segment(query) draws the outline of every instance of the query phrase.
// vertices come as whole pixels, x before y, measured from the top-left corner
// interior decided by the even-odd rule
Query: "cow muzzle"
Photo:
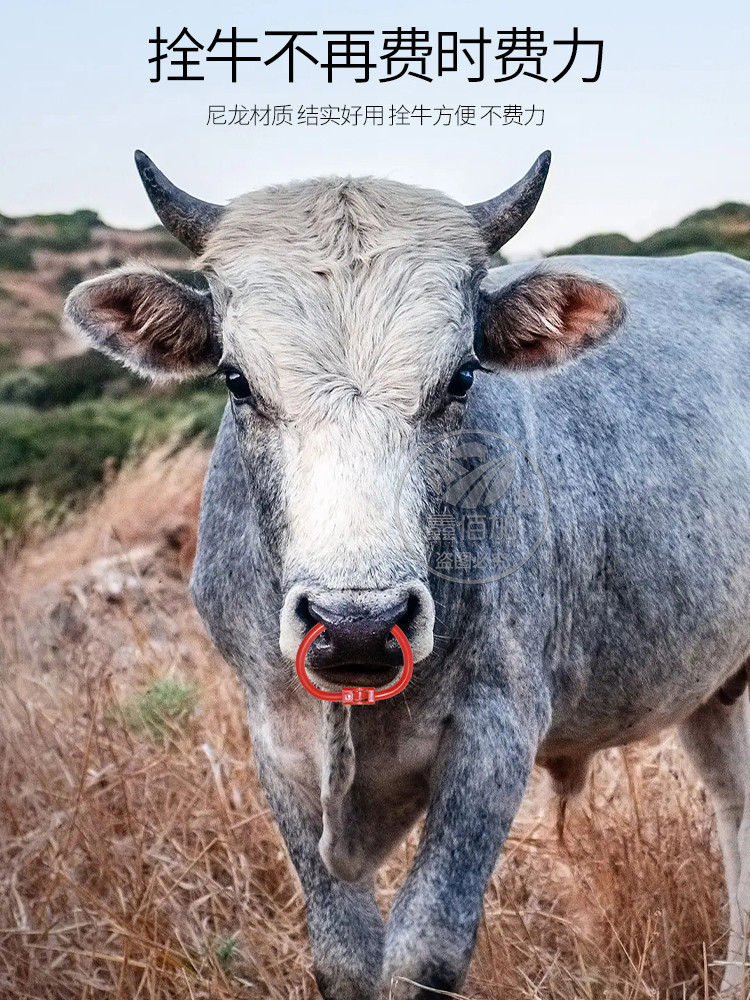
[[[416,580],[388,590],[327,590],[299,587],[292,588],[286,597],[281,616],[280,646],[283,654],[293,661],[303,638],[314,625],[321,623],[327,627],[311,646],[306,661],[307,669],[324,689],[337,689],[344,685],[363,685],[380,687],[391,683],[401,670],[403,659],[400,647],[391,633],[391,628],[396,624],[404,631],[412,648],[415,663],[429,655],[433,648],[434,605],[429,591],[425,585]]]

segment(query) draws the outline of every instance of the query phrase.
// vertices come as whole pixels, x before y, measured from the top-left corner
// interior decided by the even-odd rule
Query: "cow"
[[[157,380],[216,372],[227,382],[228,398],[204,489],[191,594],[213,642],[242,680],[259,777],[304,891],[316,982],[325,1000],[424,997],[461,988],[475,943],[483,893],[537,762],[564,796],[582,788],[592,754],[675,727],[713,798],[728,884],[730,936],[723,988],[731,996],[743,983],[746,918],[750,905],[750,705],[743,692],[750,650],[750,265],[725,254],[705,253],[665,259],[582,256],[490,268],[490,259],[528,221],[542,193],[551,157],[545,152],[520,181],[494,199],[467,207],[436,191],[380,179],[326,178],[269,187],[216,206],[182,192],[140,151],[136,165],[162,224],[195,255],[205,286],[187,285],[153,268],[130,265],[76,286],[65,305],[66,322],[107,353]],[[439,476],[462,465],[463,433],[510,441],[544,491],[542,522],[516,521],[523,557],[504,569],[463,578],[436,569],[431,524],[447,510]],[[413,678],[402,695],[367,706],[311,698],[294,676],[297,648],[316,623],[326,627],[310,648],[305,668],[312,683],[328,693],[352,684],[385,691],[403,668],[392,627],[400,627],[413,650]],[[384,923],[372,883],[379,865],[423,816],[419,851]],[[497,488],[494,503],[503,505],[514,491]]]

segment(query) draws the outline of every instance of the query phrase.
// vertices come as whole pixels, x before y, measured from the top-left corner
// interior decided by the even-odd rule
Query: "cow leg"
[[[372,882],[347,883],[333,877],[323,865],[318,847],[323,830],[320,812],[301,797],[299,789],[263,757],[262,750],[259,746],[256,750],[256,761],[264,790],[300,880],[305,895],[309,938],[311,944],[316,982],[324,1000],[376,1000],[380,986],[383,955],[384,925],[376,904]]]
[[[465,977],[475,943],[484,890],[521,801],[531,772],[537,745],[535,719],[523,718],[514,708],[491,695],[492,704],[467,705],[461,715],[456,715],[442,745],[439,772],[415,863],[395,901],[386,929],[384,986],[390,997],[400,1000],[435,997],[433,990],[458,991]],[[422,991],[404,980],[429,988]]]
[[[750,705],[746,696],[727,706],[718,696],[695,712],[680,728],[680,737],[693,763],[712,796],[716,813],[718,834],[724,862],[729,902],[729,944],[721,992],[727,996],[744,996],[747,921],[750,910]]]

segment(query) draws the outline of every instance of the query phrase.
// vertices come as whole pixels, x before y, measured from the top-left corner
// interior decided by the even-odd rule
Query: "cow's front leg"
[[[305,895],[309,937],[312,950],[316,981],[324,1000],[373,1000],[378,996],[382,973],[384,928],[376,903],[371,879],[350,884],[333,877],[324,865],[319,852],[319,843],[323,830],[320,812],[315,803],[301,795],[299,786],[290,780],[269,761],[258,746],[256,760],[265,792],[300,880]]]
[[[540,734],[537,712],[524,712],[490,694],[494,701],[469,703],[456,715],[441,752],[441,765],[417,856],[405,883],[397,897],[387,926],[384,977],[385,994],[394,998],[430,998],[436,995],[405,982],[405,978],[433,990],[458,991],[465,977],[475,943],[484,890],[524,794],[533,764]]]

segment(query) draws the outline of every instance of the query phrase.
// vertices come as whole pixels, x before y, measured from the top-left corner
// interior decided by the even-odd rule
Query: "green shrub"
[[[44,380],[33,368],[23,368],[12,370],[0,376],[0,403],[11,404],[23,404],[32,403],[35,398],[43,394]]]
[[[103,225],[97,214],[89,210],[81,210],[68,214],[35,215],[27,219],[8,220],[0,231],[0,269],[28,271],[34,269],[33,254],[34,249],[44,249],[62,252],[71,252],[88,248],[92,241],[91,236],[93,228]],[[19,221],[30,225],[32,231],[22,236],[15,235],[14,231]]]
[[[97,213],[85,208],[68,214],[59,213],[33,216],[31,221],[39,226],[42,231],[30,237],[33,246],[58,251],[69,252],[84,249],[90,246],[92,229],[103,225]],[[51,234],[45,231],[52,228]]]
[[[45,497],[63,500],[69,496],[91,488],[99,483],[109,460],[119,465],[130,452],[137,430],[136,415],[130,410],[111,410],[89,404],[79,404],[66,409],[41,412],[10,407],[0,411],[0,491],[22,491],[36,486]]]
[[[719,219],[699,221],[694,217],[670,229],[660,231],[646,238],[638,244],[639,253],[651,256],[661,256],[676,255],[699,251],[709,251],[728,252],[747,257],[750,252],[750,237],[741,233],[726,232]]]
[[[20,494],[30,489],[35,489],[43,500],[69,504],[81,500],[101,483],[107,469],[119,468],[125,458],[171,440],[179,443],[199,437],[208,439],[216,434],[225,402],[225,394],[217,389],[198,386],[178,399],[168,393],[133,395],[123,399],[104,398],[46,410],[35,410],[29,406],[11,405],[0,406],[0,493]]]
[[[0,552],[4,543],[8,542],[25,526],[27,509],[25,498],[18,496],[0,493]]]
[[[135,731],[148,733],[153,739],[162,740],[177,726],[183,726],[198,706],[198,692],[196,686],[174,678],[165,677],[154,681],[144,690],[133,695],[122,706],[122,716],[127,725]]]
[[[17,363],[18,351],[17,346],[10,343],[0,342],[0,374],[10,370],[15,367]]]
[[[61,293],[66,296],[78,284],[85,279],[85,275],[83,271],[76,267],[72,266],[65,269],[61,274],[58,280],[58,287]]]
[[[619,233],[604,233],[590,236],[578,241],[570,246],[556,251],[551,256],[574,254],[615,255],[626,255],[632,253],[635,245],[628,237]]]
[[[58,328],[60,324],[60,314],[47,310],[35,310],[33,313],[33,319],[46,326],[54,329]]]
[[[605,233],[592,235],[549,255],[570,254],[594,254],[660,256],[670,256],[705,251],[715,251],[729,253],[750,260],[750,205],[729,202],[712,209],[701,210],[686,218],[673,227],[659,231],[638,242],[633,242],[624,235],[616,233]]]
[[[79,401],[98,399],[114,390],[113,394],[122,395],[126,392],[137,392],[145,390],[146,384],[142,378],[124,368],[121,364],[96,351],[88,351],[82,354],[28,368],[17,369],[0,376],[0,404],[24,404],[39,409],[49,409]]]
[[[16,238],[11,235],[3,234],[0,238],[0,270],[23,271],[33,270],[34,266],[31,241],[27,238]]]
[[[218,939],[214,947],[216,958],[223,972],[227,974],[231,973],[236,963],[239,952],[238,944],[234,937]]]
[[[733,222],[750,223],[750,205],[736,202],[725,202],[715,208],[699,210],[683,220],[682,224],[714,222],[718,219],[724,219]]]
[[[193,256],[190,251],[164,230],[162,230],[162,236],[152,239],[148,239],[139,244],[138,249],[139,253],[147,254],[164,255],[174,258],[188,260]]]

